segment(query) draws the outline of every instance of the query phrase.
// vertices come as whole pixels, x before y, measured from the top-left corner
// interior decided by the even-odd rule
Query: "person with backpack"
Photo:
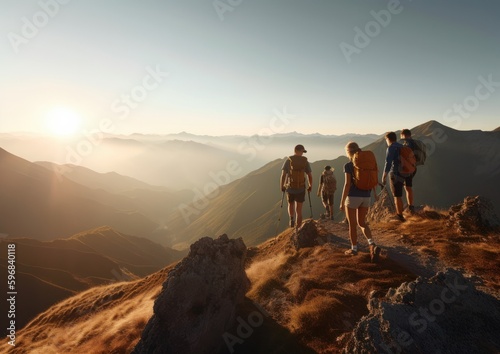
[[[407,220],[403,217],[403,207],[402,196],[403,186],[412,188],[412,179],[416,169],[416,160],[412,149],[397,142],[397,137],[395,132],[388,132],[385,136],[387,146],[385,164],[382,179],[382,184],[386,184],[387,175],[390,175],[390,187],[394,197],[396,211],[395,220],[403,222]]]
[[[313,180],[312,175],[312,171],[309,163],[303,154],[307,152],[304,147],[305,146],[299,144],[294,147],[294,155],[288,157],[285,161],[282,167],[282,171],[280,179],[280,188],[283,193],[287,192],[288,212],[290,219],[289,226],[299,228],[302,223],[302,206],[305,199],[305,191],[311,192]],[[306,174],[308,179],[308,186],[306,187]]]
[[[358,254],[357,239],[357,227],[360,227],[369,244],[371,261],[377,263],[381,249],[374,243],[370,227],[366,221],[366,217],[371,200],[371,193],[373,190],[376,201],[378,198],[374,190],[378,184],[378,170],[375,156],[372,151],[362,151],[357,143],[353,142],[349,142],[345,147],[346,153],[350,161],[344,165],[345,181],[340,206],[340,211],[345,211],[349,225],[349,235],[351,243],[351,248],[344,253],[350,256],[354,256]]]
[[[402,129],[400,136],[401,140],[400,142],[403,146],[407,146],[411,148],[415,156],[416,162],[415,171],[411,177],[412,181],[409,186],[406,182],[405,184],[406,198],[407,198],[409,211],[413,214],[415,212],[414,203],[414,195],[413,191],[412,186],[413,179],[417,172],[416,166],[424,164],[426,157],[426,146],[422,142],[418,140],[414,140],[411,136],[411,131],[408,129]]]
[[[327,165],[322,173],[320,178],[320,182],[318,186],[317,196],[322,198],[322,203],[326,210],[325,214],[325,218],[333,220],[333,214],[334,194],[336,190],[336,186],[337,182],[335,177],[333,173],[334,169],[331,168],[331,166]]]

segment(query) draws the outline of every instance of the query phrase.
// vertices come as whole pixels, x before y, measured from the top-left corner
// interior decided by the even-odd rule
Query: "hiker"
[[[405,183],[406,199],[407,197],[408,208],[411,214],[415,214],[414,201],[414,195],[412,187],[413,179],[417,172],[416,166],[415,171],[408,179],[409,183]],[[408,129],[402,129],[400,136],[401,139],[400,144],[404,146],[408,146],[414,151],[420,151],[415,140],[411,136],[411,131]],[[418,165],[418,160],[417,163]]]
[[[331,166],[327,165],[322,173],[320,178],[320,182],[318,186],[317,196],[322,198],[322,203],[326,211],[324,215],[327,219],[333,220],[334,216],[333,217],[334,194],[336,190],[336,186],[337,182],[335,177],[333,173],[334,169],[333,170]]]
[[[287,193],[288,209],[290,220],[289,226],[299,228],[302,222],[302,205],[305,200],[306,182],[305,175],[307,175],[308,181],[307,191],[310,192],[312,187],[312,171],[309,163],[303,154],[307,152],[304,147],[305,146],[298,144],[294,149],[294,155],[288,157],[282,167],[282,172],[280,180],[280,190]]]
[[[415,157],[410,147],[405,147],[396,141],[397,139],[396,133],[392,132],[388,132],[385,136],[387,146],[385,163],[382,178],[382,184],[386,184],[387,175],[390,174],[390,187],[394,197],[396,212],[394,219],[402,222],[406,221],[403,215],[403,207],[402,196],[403,186],[411,188],[412,184],[413,173],[415,172]],[[413,162],[409,160],[413,158]],[[410,156],[406,154],[412,154]]]
[[[351,161],[344,165],[345,181],[341,199],[340,210],[345,211],[349,225],[349,235],[351,243],[351,248],[345,252],[346,255],[353,256],[357,255],[358,251],[357,242],[357,227],[358,225],[369,243],[371,261],[377,263],[381,249],[374,243],[370,227],[366,222],[366,217],[370,203],[372,190],[373,190],[376,201],[378,198],[374,190],[378,183],[378,173],[376,161],[373,152],[369,151],[362,151],[357,143],[353,142],[349,142],[345,148],[346,154]]]

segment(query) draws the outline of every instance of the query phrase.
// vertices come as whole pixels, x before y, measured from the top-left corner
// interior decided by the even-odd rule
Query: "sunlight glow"
[[[47,117],[47,127],[50,133],[54,135],[61,136],[68,136],[72,135],[76,133],[80,127],[81,123],[81,119],[79,115],[72,110],[68,108],[64,107],[57,107],[48,112]]]

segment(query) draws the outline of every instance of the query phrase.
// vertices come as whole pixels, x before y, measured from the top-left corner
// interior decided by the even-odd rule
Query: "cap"
[[[294,151],[301,151],[305,153],[307,153],[307,150],[305,150],[304,146],[300,144],[298,145],[296,145],[294,149]]]

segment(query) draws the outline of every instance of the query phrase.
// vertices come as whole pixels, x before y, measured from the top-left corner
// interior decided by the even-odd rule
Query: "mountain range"
[[[217,195],[198,194],[191,202],[180,207],[168,222],[168,245],[182,248],[204,235],[214,236],[224,231],[243,238],[248,245],[257,245],[287,227],[288,219],[285,200],[281,208],[281,193],[279,189],[279,178],[284,158],[272,162],[240,179],[221,187]],[[414,181],[415,205],[427,204],[441,209],[460,201],[467,195],[482,195],[490,199],[495,205],[500,206],[500,190],[497,186],[500,175],[500,132],[466,131],[454,130],[435,121],[431,121],[411,129],[413,137],[424,142],[427,147],[427,159],[424,166],[419,166]],[[338,211],[344,181],[343,166],[349,161],[344,155],[331,160],[316,161],[311,163],[314,178],[310,205],[307,197],[303,207],[303,217],[311,216],[311,207],[315,218],[325,211],[320,200],[316,195],[318,179],[325,165],[332,165],[337,181],[337,191],[334,198],[335,219],[343,219],[344,215]],[[384,165],[387,145],[383,137],[362,148],[374,152],[377,159],[380,179]]]
[[[49,240],[107,224],[120,232],[148,238],[156,242],[178,249],[184,249],[198,238],[228,232],[237,237],[241,237],[250,245],[259,244],[285,228],[288,222],[285,199],[281,208],[282,196],[278,182],[284,158],[276,159],[242,176],[242,165],[236,163],[218,170],[198,168],[199,174],[209,176],[210,180],[202,186],[178,191],[174,188],[151,184],[113,172],[100,173],[78,165],[62,165],[46,162],[32,163],[0,149],[1,182],[0,187],[0,234]],[[426,204],[440,208],[457,202],[467,195],[484,195],[500,206],[500,191],[496,186],[500,168],[500,132],[458,131],[433,121],[412,128],[413,137],[426,143],[428,156],[424,166],[419,166],[414,182],[415,204]],[[320,200],[316,195],[318,179],[325,165],[331,165],[338,182],[335,197],[336,220],[344,217],[338,210],[343,182],[343,165],[348,161],[345,156],[311,162],[314,180],[310,206],[307,198],[303,208],[304,217],[317,216],[324,211]],[[162,142],[163,137],[158,137],[163,145],[167,144],[175,151],[183,152],[185,161],[192,161],[194,157],[183,150],[184,144],[200,146],[194,156],[205,149],[203,143],[214,143],[210,136],[202,143],[179,141]],[[383,136],[362,148],[375,152],[381,176],[384,163],[386,146]],[[307,157],[312,150],[303,142],[304,136],[290,134],[285,137],[303,143],[309,149]],[[135,139],[150,140],[157,137],[135,137],[131,141],[138,145],[145,144]],[[130,142],[112,138],[129,147]],[[21,218],[31,221],[23,223]]]
[[[41,241],[33,239],[23,238],[0,240],[0,247],[5,250],[7,243],[15,243],[17,251],[16,264],[16,286],[18,303],[22,305],[22,309],[17,313],[16,322],[19,328],[23,326],[30,320],[56,303],[71,296],[93,287],[123,281],[133,280],[149,275],[178,260],[183,257],[185,253],[166,248],[147,239],[119,233],[109,227],[101,227],[92,230],[84,231],[64,239],[58,239],[51,241]],[[0,266],[6,274],[7,256],[3,252],[0,256]],[[0,307],[1,313],[7,313],[7,303],[3,302]],[[37,301],[32,301],[31,296],[37,293]]]

